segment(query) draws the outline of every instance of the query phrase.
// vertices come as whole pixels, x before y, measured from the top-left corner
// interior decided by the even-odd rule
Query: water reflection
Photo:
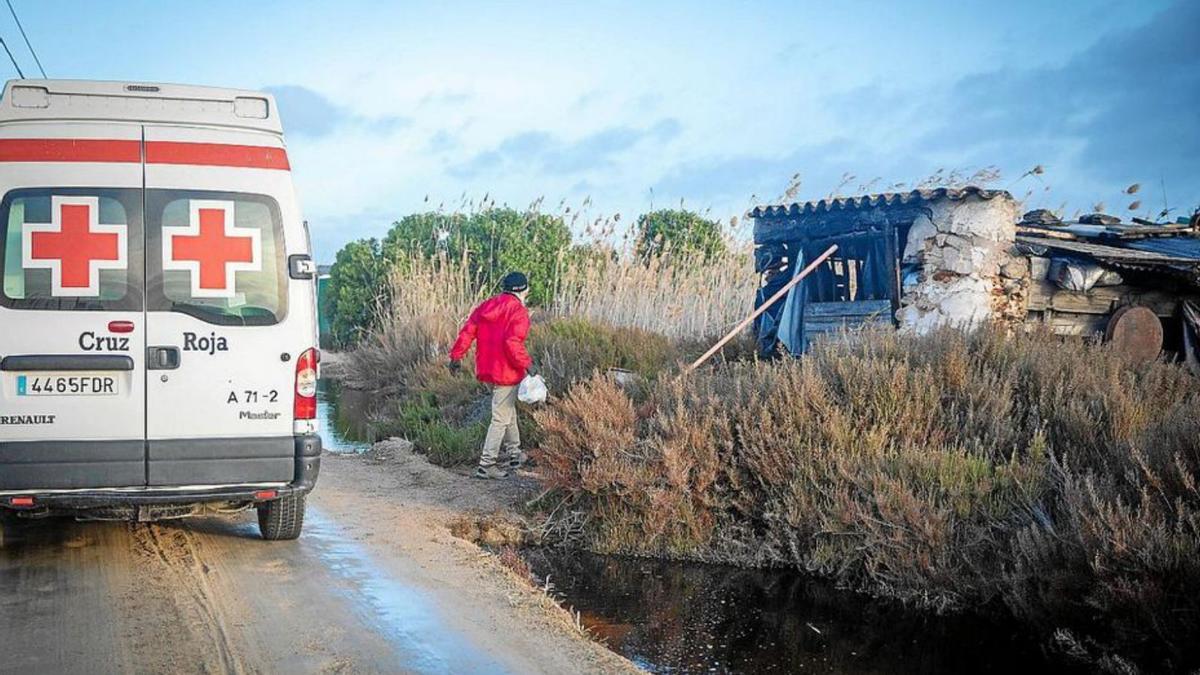
[[[323,447],[328,452],[346,454],[362,453],[370,447],[372,440],[367,415],[365,393],[349,390],[340,390],[334,382],[322,379],[318,381],[317,397],[318,403],[318,417]]]
[[[931,617],[904,611],[846,592],[792,571],[761,570],[539,550],[527,555],[536,576],[549,578],[566,603],[580,612],[584,624],[616,650],[650,672],[732,672],[759,673],[812,672],[845,673],[988,673],[1067,671],[1047,660],[1032,639],[1009,625],[1004,626],[977,619]]]

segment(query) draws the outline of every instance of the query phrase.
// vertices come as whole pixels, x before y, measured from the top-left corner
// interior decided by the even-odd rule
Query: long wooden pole
[[[830,256],[839,248],[835,243],[817,257],[770,298],[755,310],[694,362],[684,369],[681,375],[690,373],[710,358],[754,320],[768,309]]]

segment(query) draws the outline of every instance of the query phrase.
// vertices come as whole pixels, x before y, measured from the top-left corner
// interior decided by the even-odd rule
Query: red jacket
[[[521,300],[511,293],[503,293],[485,301],[474,310],[459,334],[450,352],[450,359],[455,361],[462,360],[474,340],[478,343],[476,351],[476,378],[483,382],[503,386],[519,385],[532,361],[524,345],[530,325],[529,314]]]

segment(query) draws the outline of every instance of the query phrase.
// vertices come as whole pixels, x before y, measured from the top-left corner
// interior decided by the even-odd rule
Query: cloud
[[[460,107],[470,103],[474,100],[474,94],[463,91],[435,91],[424,95],[418,102],[418,107]]]
[[[577,112],[581,112],[590,109],[605,97],[605,93],[598,89],[592,89],[579,96],[571,105],[570,110]]]
[[[1147,23],[1099,36],[1095,43],[1053,67],[1007,68],[974,74],[937,87],[920,87],[887,81],[822,96],[823,110],[835,120],[834,141],[790,143],[733,154],[694,158],[666,169],[654,187],[659,196],[735,207],[754,194],[767,201],[778,196],[794,173],[802,173],[804,199],[823,197],[840,183],[843,172],[860,172],[843,190],[849,192],[868,182],[867,191],[882,191],[895,182],[919,180],[939,169],[969,171],[998,164],[1007,178],[999,183],[1020,197],[1033,187],[1030,208],[1067,206],[1069,211],[1088,209],[1096,201],[1112,201],[1126,184],[1141,182],[1157,186],[1162,176],[1176,215],[1184,215],[1200,202],[1200,49],[1193,30],[1200,24],[1200,3],[1184,0],[1152,17]],[[1040,183],[1015,179],[1038,163],[1046,166],[1049,191]]]
[[[274,96],[281,115],[285,122],[287,133],[316,137],[325,136],[332,132],[345,117],[345,112],[314,91],[305,87],[294,85],[281,85],[264,88],[266,92]]]
[[[437,154],[453,150],[459,146],[459,140],[448,131],[444,129],[440,129],[431,136],[426,147],[430,153]]]
[[[628,126],[615,126],[600,130],[573,141],[566,141],[544,131],[528,131],[509,136],[493,149],[479,153],[467,161],[450,168],[449,174],[458,178],[473,178],[490,171],[507,170],[514,167],[524,166],[555,174],[575,174],[609,167],[617,157],[646,140],[662,144],[674,139],[682,132],[682,125],[675,118],[663,118],[647,128],[636,128]]]
[[[399,116],[365,117],[357,114],[344,107],[335,104],[314,90],[298,85],[277,85],[263,88],[274,96],[286,131],[291,136],[304,136],[312,138],[323,138],[342,128],[349,127],[358,128],[372,134],[385,135],[412,123],[409,118]]]
[[[1190,207],[1200,198],[1200,43],[1195,36],[1195,27],[1200,25],[1200,3],[1182,0],[1142,25],[1107,35],[1060,66],[1027,70],[1005,69],[965,78],[950,91],[943,114],[946,121],[925,139],[932,147],[999,151],[1030,164],[1051,162],[1038,154],[1069,156],[1072,173],[1090,182],[1109,184],[1163,178],[1169,183],[1189,190]]]
[[[847,165],[842,159],[847,147],[854,145],[844,138],[828,142],[804,145],[782,153],[744,154],[695,160],[672,167],[653,185],[656,195],[671,201],[682,199],[701,208],[716,207],[734,212],[744,209],[754,202],[760,203],[774,201],[785,191],[792,176],[800,172],[805,185],[834,186],[845,171]],[[857,158],[865,163],[885,161],[879,155],[867,159],[868,150],[863,148]]]

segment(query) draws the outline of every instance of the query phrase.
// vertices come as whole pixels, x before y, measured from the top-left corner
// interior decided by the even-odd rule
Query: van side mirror
[[[310,280],[314,279],[317,271],[317,266],[310,256],[306,254],[297,254],[289,256],[288,261],[289,275],[291,279],[302,280]]]

